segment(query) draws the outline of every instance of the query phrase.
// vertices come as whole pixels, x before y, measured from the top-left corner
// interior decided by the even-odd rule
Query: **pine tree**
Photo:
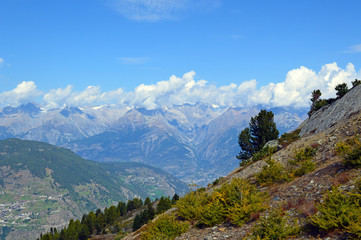
[[[270,140],[277,139],[279,132],[274,121],[274,114],[270,111],[265,110],[261,110],[257,116],[251,118],[248,129],[246,128],[239,134],[239,138],[238,142],[241,150],[237,158],[241,160],[241,161],[245,161],[251,157],[255,153],[262,149],[265,144]]]

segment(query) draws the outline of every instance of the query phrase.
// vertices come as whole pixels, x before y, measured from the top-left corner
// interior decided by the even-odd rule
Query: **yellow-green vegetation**
[[[277,151],[277,148],[273,147],[269,147],[267,146],[263,148],[257,152],[253,154],[252,159],[252,161],[257,161],[262,159],[268,156],[270,156]]]
[[[268,185],[276,183],[281,183],[289,181],[289,174],[285,167],[281,164],[277,162],[275,162],[271,157],[266,161],[267,165],[264,166],[261,172],[260,172],[256,175],[256,179],[259,183],[263,184]]]
[[[289,133],[286,133],[282,134],[280,138],[279,137],[279,142],[282,146],[286,146],[300,138],[299,132],[300,134],[301,129],[296,129],[298,130],[295,130]]]
[[[314,162],[312,160],[317,151],[315,148],[308,147],[304,148],[303,148],[296,152],[292,160],[288,161],[288,162],[291,166],[290,173],[291,171],[291,176],[299,177],[309,172],[311,172],[315,170],[316,166]]]
[[[343,192],[336,188],[334,188],[326,194],[325,199],[321,203],[317,205],[318,212],[313,216],[311,216],[311,223],[315,226],[322,230],[327,231],[337,229],[343,230],[361,239],[361,194],[358,192]]]
[[[346,166],[355,167],[361,167],[361,142],[359,138],[355,137],[342,142],[339,142],[336,146],[336,153],[342,156],[343,157],[343,161]]]
[[[299,225],[297,221],[291,219],[282,209],[278,208],[274,208],[268,213],[261,217],[260,219],[253,229],[252,234],[252,239],[257,239],[278,240],[287,239],[298,234],[301,230]]]
[[[312,172],[316,167],[315,163],[312,161],[314,156],[316,153],[316,148],[307,147],[299,150],[295,153],[293,158],[288,161],[288,166],[286,167],[272,159],[271,155],[266,162],[268,164],[264,166],[261,172],[256,175],[256,180],[261,184],[269,185],[277,183],[283,183],[291,180],[295,178],[293,177],[298,177],[302,176],[307,173]]]
[[[180,235],[188,230],[190,225],[188,222],[184,221],[176,221],[175,216],[166,214],[162,214],[156,220],[152,222],[147,225],[145,231],[142,233],[141,238],[143,240],[171,240]]]
[[[246,180],[238,178],[234,178],[229,184],[224,184],[218,189],[214,190],[214,192],[210,194],[204,193],[206,192],[192,191],[178,201],[176,205],[178,209],[178,215],[187,220],[197,221],[199,225],[211,226],[226,221],[227,218],[234,224],[240,226],[250,219],[250,214],[263,211],[267,208],[266,201],[267,203],[267,194],[258,190]]]

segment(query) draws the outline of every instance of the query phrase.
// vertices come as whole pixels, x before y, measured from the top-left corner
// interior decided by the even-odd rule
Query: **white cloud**
[[[318,72],[303,66],[288,72],[284,81],[276,83],[270,83],[264,86],[257,86],[257,82],[255,79],[243,82],[239,84],[233,83],[223,86],[217,86],[213,84],[209,84],[206,80],[196,80],[196,73],[192,71],[185,73],[182,77],[172,76],[167,80],[148,85],[142,84],[137,87],[132,91],[126,93],[121,88],[110,91],[102,92],[99,86],[89,86],[80,92],[74,91],[72,86],[68,86],[64,88],[53,89],[44,94],[42,104],[48,108],[53,108],[66,106],[90,106],[106,104],[113,104],[140,107],[151,109],[167,106],[177,105],[185,103],[204,103],[222,106],[236,106],[241,107],[254,106],[260,104],[272,107],[284,107],[288,106],[303,107],[308,107],[311,92],[316,89],[320,89],[323,93],[322,97],[325,98],[335,97],[335,85],[345,82],[351,87],[351,82],[355,79],[361,79],[361,71],[357,72],[353,64],[349,63],[344,69],[340,68],[336,63],[330,63],[323,66]],[[0,105],[17,105],[32,100],[42,94],[33,82],[23,82],[11,91],[0,93]]]
[[[110,5],[127,18],[132,20],[139,21],[156,22],[162,20],[177,19],[185,12],[193,10],[199,10],[203,11],[206,9],[211,9],[216,7],[220,5],[220,0],[154,0],[110,0]]]
[[[73,92],[73,86],[69,85],[65,88],[53,89],[44,95],[43,100],[45,104],[45,107],[49,109],[54,108],[66,106],[87,106],[91,105],[112,103],[119,104],[123,102],[123,89],[118,89],[107,92],[102,93],[100,87],[96,86],[88,86],[84,91],[80,92]]]
[[[38,90],[34,82],[30,81],[26,82],[26,81],[21,82],[23,83],[18,84],[16,88],[10,91],[8,91],[0,93],[0,105],[4,105],[2,106],[8,105],[13,106],[17,106],[20,104],[28,102],[41,95],[43,93],[39,90]]]
[[[0,58],[0,68],[2,66],[4,62],[3,58]]]
[[[361,44],[356,44],[358,45],[354,45],[350,47],[349,46],[349,50],[345,52],[347,52],[352,53],[361,52]]]
[[[63,88],[53,89],[49,91],[49,92],[45,94],[43,98],[46,104],[46,107],[49,108],[55,108],[64,106],[67,104],[67,100],[71,94],[73,87],[70,85],[69,84],[66,88],[62,89]]]

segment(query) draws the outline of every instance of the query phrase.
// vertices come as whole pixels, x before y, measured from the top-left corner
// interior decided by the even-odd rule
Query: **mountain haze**
[[[140,162],[160,168],[187,182],[195,181],[200,184],[205,184],[213,179],[226,174],[239,164],[235,157],[239,153],[238,140],[238,135],[242,129],[248,126],[250,118],[259,112],[261,106],[250,108],[220,107],[206,104],[185,104],[151,110],[136,108],[107,106],[82,108],[70,107],[46,110],[29,103],[18,107],[6,107],[0,113],[1,138],[16,137],[24,139],[42,141],[68,148],[87,159],[105,162],[113,161],[130,162]],[[296,128],[306,117],[306,109],[292,109],[274,108],[276,124],[281,133]]]

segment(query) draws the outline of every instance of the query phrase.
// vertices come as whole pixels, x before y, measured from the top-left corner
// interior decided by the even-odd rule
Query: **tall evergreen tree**
[[[262,149],[265,144],[270,140],[277,139],[279,132],[274,121],[274,114],[270,111],[265,110],[261,110],[257,116],[251,118],[248,129],[246,128],[239,134],[239,138],[238,142],[241,150],[237,158],[244,161],[250,158],[255,153]]]

